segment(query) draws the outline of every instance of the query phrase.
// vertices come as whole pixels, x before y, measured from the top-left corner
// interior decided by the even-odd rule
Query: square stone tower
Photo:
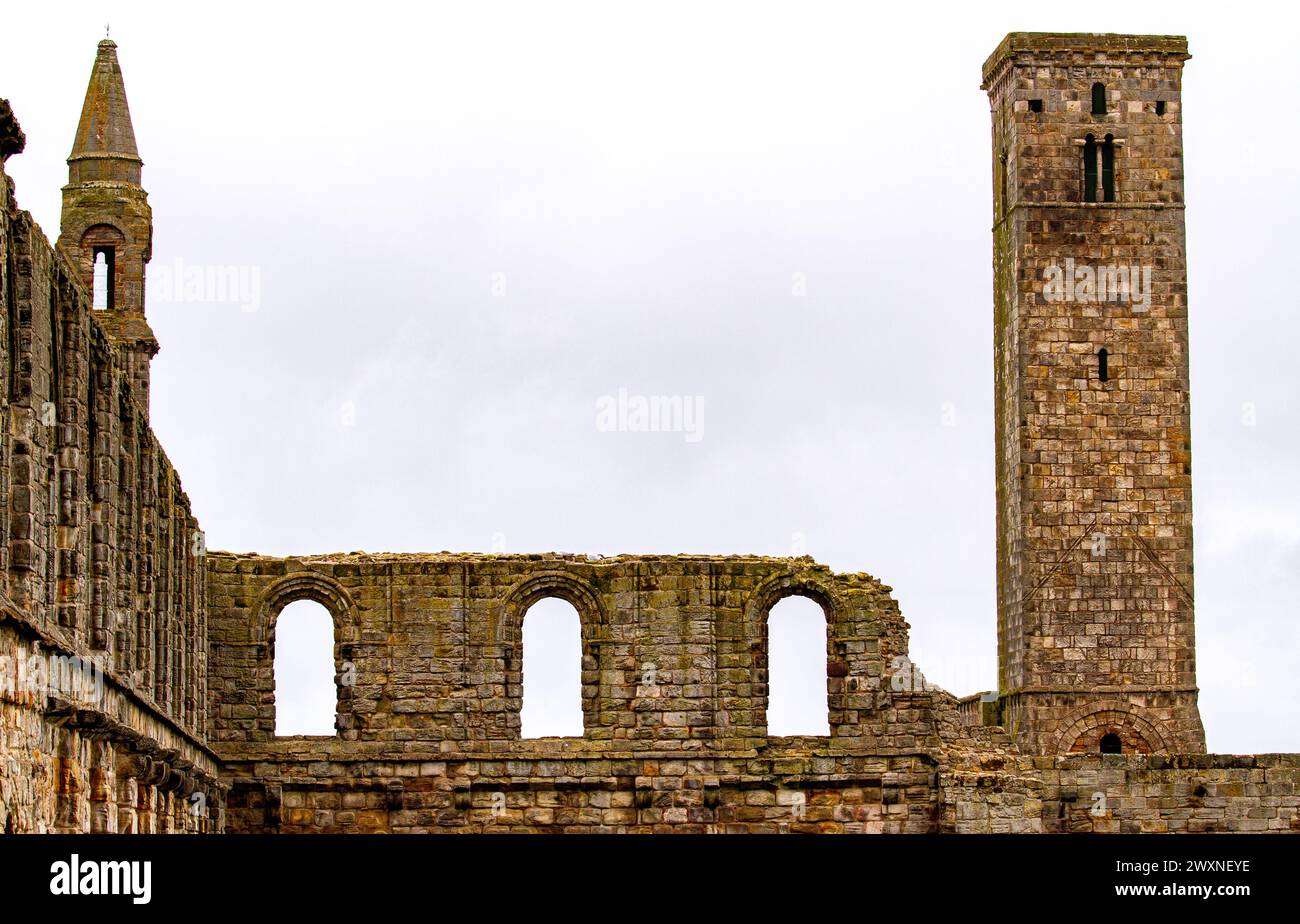
[[[1012,33],[983,65],[983,84],[991,103],[994,179],[995,370],[999,675],[999,714],[1022,748],[1035,754],[1080,751],[1190,753],[1206,750],[1195,684],[1189,387],[1181,87],[1187,40],[1176,36]]]

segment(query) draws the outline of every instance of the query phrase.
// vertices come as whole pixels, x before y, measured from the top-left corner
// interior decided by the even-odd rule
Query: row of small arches
[[[521,714],[521,738],[580,737],[584,732],[581,671],[582,645],[579,612],[568,601],[548,596],[534,603],[525,614],[522,627],[523,687]],[[774,736],[828,736],[826,614],[817,602],[804,596],[790,596],[779,601],[768,611],[768,734]],[[276,620],[274,670],[277,736],[304,735],[334,735],[337,697],[333,618],[324,606],[308,599],[286,604]]]

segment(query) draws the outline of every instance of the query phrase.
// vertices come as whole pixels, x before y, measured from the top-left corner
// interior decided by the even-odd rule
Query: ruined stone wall
[[[1175,37],[1012,35],[985,66],[994,118],[999,695],[955,698],[926,684],[909,660],[907,628],[888,587],[866,574],[836,574],[806,558],[435,554],[279,557],[207,552],[179,480],[148,425],[147,364],[155,346],[139,301],[151,232],[140,187],[102,189],[98,154],[73,170],[66,242],[54,249],[0,181],[0,831],[953,833],[1300,831],[1300,755],[1170,756],[1203,749],[1192,657],[1191,536],[1179,85],[1185,42]],[[544,597],[566,599],[580,615],[582,736],[521,740],[523,618]],[[826,737],[768,735],[768,611],[792,593],[815,599],[826,617]],[[286,604],[317,600],[334,620],[335,735],[276,737],[275,623]],[[1101,263],[1121,258],[1156,269],[1150,307],[1139,317],[1111,305],[1067,309],[1041,298],[1044,268],[1064,256]],[[89,248],[113,237],[96,218],[126,203],[137,220],[116,315],[89,306]],[[1078,202],[1080,134],[1108,132],[1119,140],[1116,202]],[[0,100],[0,157],[21,151],[23,135]],[[1085,111],[1092,80],[1107,83],[1108,114]],[[1099,382],[1089,365],[1101,344],[1110,349],[1112,378]],[[1126,754],[1098,755],[1105,734],[1116,734]]]
[[[586,755],[538,742],[518,742],[509,756],[470,758],[418,752],[406,757],[365,758],[345,747],[300,739],[284,749],[240,749],[246,757],[227,763],[232,785],[227,822],[230,831],[285,833],[419,833],[924,833],[935,829],[934,764],[923,755],[848,756],[825,741],[792,741],[754,753],[729,755],[646,755],[620,749],[588,748]]]
[[[766,739],[766,615],[773,603],[796,592],[818,600],[827,616],[827,698],[832,738],[875,747],[889,731],[881,723],[891,658],[906,654],[906,627],[888,588],[866,575],[836,575],[809,560],[673,556],[599,559],[574,556],[411,555],[345,555],[290,559],[213,552],[208,555],[212,737],[215,742],[270,741],[274,736],[274,621],[285,604],[298,599],[315,599],[330,611],[335,621],[337,669],[347,663],[352,680],[339,686],[338,730],[342,740],[362,742],[435,742],[446,751],[502,747],[519,738],[522,679],[521,623],[529,606],[546,596],[563,599],[575,606],[581,622],[582,694],[586,738],[632,748],[697,751],[721,746],[752,747]]]
[[[0,793],[0,829],[21,831],[114,829],[120,813],[106,807],[130,804],[151,824],[172,810],[158,807],[180,795],[201,792],[203,807],[177,824],[208,828],[219,809],[216,762],[201,743],[206,732],[206,637],[201,534],[175,472],[132,396],[128,372],[97,318],[76,272],[14,200],[11,180],[0,169],[0,324],[0,621],[0,746],[5,764]],[[21,149],[21,134],[7,104],[0,105],[0,134],[8,139],[5,158]],[[92,679],[89,689],[67,689],[49,665],[71,666],[71,677]]]
[[[1127,755],[1013,756],[970,753],[944,767],[939,776],[939,830],[954,833],[1300,833],[1300,755]]]
[[[224,789],[215,755],[148,701],[133,693],[120,675],[101,670],[92,656],[74,653],[56,636],[46,635],[15,612],[6,610],[0,618],[0,662],[5,672],[0,698],[0,761],[0,830],[7,833],[78,832],[129,833],[208,832],[223,828]]]
[[[1186,267],[1183,210],[1181,71],[1188,52],[1182,37],[1015,34],[1004,41],[983,69],[993,120],[994,177],[995,361],[998,509],[998,618],[1002,719],[1029,752],[1051,754],[1093,748],[1104,733],[1121,737],[1126,752],[1192,752],[1205,750],[1196,699],[1192,579],[1191,472]],[[1093,84],[1104,87],[1105,112],[1093,114]],[[1088,163],[1097,168],[1094,201],[1088,201]],[[1139,279],[1118,285],[1119,275],[1137,268]],[[1114,176],[1112,202],[1104,194],[1108,175]],[[1102,149],[1110,138],[1113,172]],[[1069,273],[1069,289],[1050,286]]]
[[[347,555],[284,559],[213,552],[208,555],[213,739],[232,787],[229,824],[232,830],[579,830],[769,830],[928,831],[934,826],[934,776],[940,751],[969,733],[958,721],[955,700],[940,691],[914,689],[906,664],[906,627],[888,588],[866,575],[838,575],[806,559],[683,556],[627,557],[440,555]],[[522,621],[529,606],[548,595],[570,601],[582,620],[583,737],[520,740]],[[830,737],[780,738],[767,736],[767,615],[774,602],[796,592],[819,601],[827,617],[826,681]],[[274,623],[283,606],[298,599],[316,599],[334,616],[339,699],[336,738],[275,737]]]

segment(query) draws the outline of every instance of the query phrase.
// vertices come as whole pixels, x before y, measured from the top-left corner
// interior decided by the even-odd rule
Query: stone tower
[[[1180,81],[1188,46],[1182,36],[1009,34],[983,66],[983,88],[989,93],[993,130],[999,719],[1030,752],[1204,752],[1195,683],[1188,345]]]
[[[141,408],[148,410],[150,363],[159,346],[145,318],[145,267],[151,257],[152,218],[147,196],[141,184],[142,161],[138,153],[115,43],[105,38],[99,45],[69,161],[69,183],[64,187],[59,247],[77,267],[88,289],[95,290],[96,261],[100,262],[101,291],[96,292],[97,315],[114,342],[121,346],[134,396]]]

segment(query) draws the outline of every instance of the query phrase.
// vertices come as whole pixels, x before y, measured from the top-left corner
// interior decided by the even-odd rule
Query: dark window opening
[[[1160,100],[1156,102],[1155,110],[1157,115],[1161,116],[1165,115],[1166,109],[1166,101]]]
[[[1114,733],[1106,733],[1100,740],[1100,752],[1103,754],[1118,754],[1122,753],[1122,743],[1120,737]]]
[[[93,252],[92,308],[112,311],[115,307],[115,252],[113,247],[94,247]]]
[[[999,174],[1000,192],[1000,202],[1001,216],[1005,217],[1007,209],[1008,167],[1008,160],[1006,151],[1003,151],[1000,156],[1000,169]]]
[[[1097,82],[1092,85],[1091,98],[1092,102],[1091,111],[1093,115],[1105,115],[1107,111],[1106,90],[1104,84],[1100,82]]]
[[[1109,380],[1108,357],[1108,352],[1106,348],[1101,348],[1098,353],[1098,368],[1100,381],[1105,382]]]
[[[1108,134],[1102,147],[1102,175],[1103,197],[1105,202],[1115,202],[1114,146],[1114,137]]]
[[[1043,110],[1043,99],[1029,99],[1029,111],[1035,113],[1041,113]]]
[[[1096,145],[1094,137],[1090,134],[1086,136],[1083,149],[1084,167],[1084,202],[1097,202],[1097,168]]]

